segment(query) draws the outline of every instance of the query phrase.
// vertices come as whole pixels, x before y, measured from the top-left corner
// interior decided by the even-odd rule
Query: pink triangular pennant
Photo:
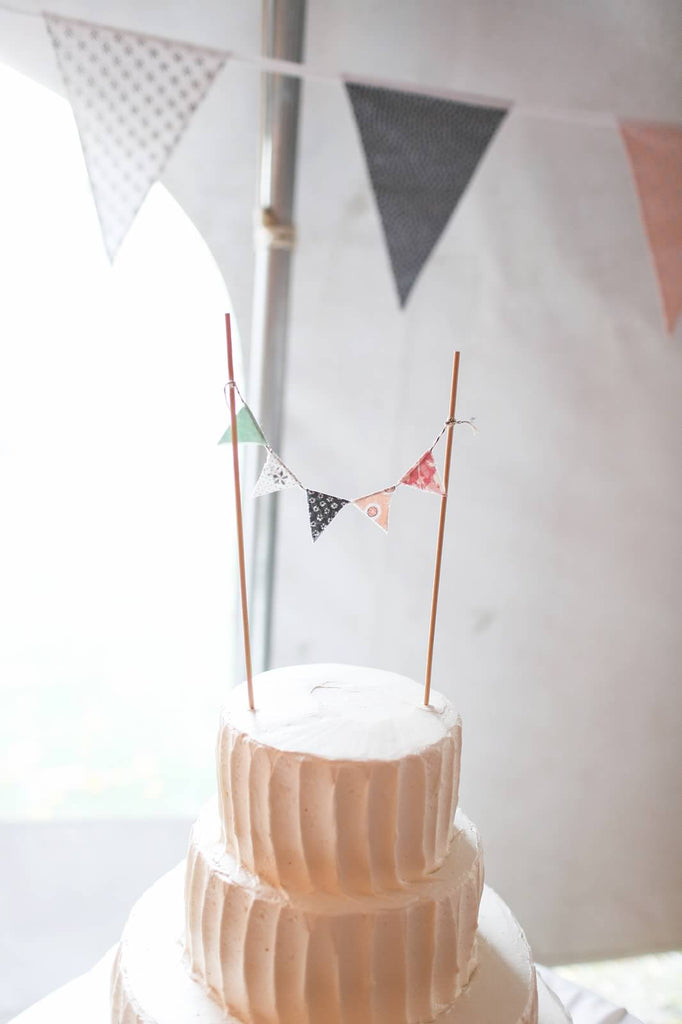
[[[391,487],[353,500],[353,504],[368,518],[378,526],[385,532],[388,532],[389,509],[391,500],[395,491],[395,487]]]
[[[632,121],[620,122],[620,129],[627,151],[636,184],[642,214],[661,294],[667,329],[671,334],[682,310],[682,128],[674,125],[655,124]]]
[[[444,495],[444,491],[433,456],[432,450],[428,450],[408,472],[401,478],[400,483],[415,488]]]

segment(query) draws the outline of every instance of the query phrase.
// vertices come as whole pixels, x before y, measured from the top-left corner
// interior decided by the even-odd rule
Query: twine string
[[[229,406],[228,389],[234,389],[243,405],[260,431],[264,439],[263,445],[266,449],[283,467],[301,489],[308,490],[269,442],[260,423],[245,400],[235,380],[228,380],[223,389],[226,402]],[[475,416],[467,419],[450,418],[446,419],[431,446],[427,449],[426,454],[432,452],[448,429],[460,425],[467,425],[475,436],[479,432],[475,422]],[[395,491],[402,481],[402,476],[398,481],[386,487],[378,489],[375,493]]]

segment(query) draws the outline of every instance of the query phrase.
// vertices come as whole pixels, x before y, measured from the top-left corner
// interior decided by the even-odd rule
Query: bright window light
[[[192,814],[213,788],[213,747],[218,705],[230,683],[234,552],[228,457],[216,444],[228,420],[222,389],[226,376],[223,314],[230,306],[225,286],[205,243],[169,192],[155,185],[111,269],[105,256],[72,115],[67,101],[10,69],[0,67],[0,108],[4,139],[0,195],[0,269],[4,286],[0,314],[0,468],[3,495],[0,516],[0,818]]]

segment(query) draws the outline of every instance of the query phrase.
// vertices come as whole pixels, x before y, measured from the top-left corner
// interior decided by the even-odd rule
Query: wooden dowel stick
[[[244,650],[249,708],[255,710],[253,686],[249,622],[247,596],[243,526],[238,444],[235,387],[228,387],[233,461],[235,507],[237,531],[241,604]],[[226,314],[227,355],[229,380],[234,382],[234,372],[230,314]]]
[[[445,492],[441,498],[441,502],[434,574],[429,630],[425,679],[424,704],[428,706],[430,698],[433,653],[437,612],[446,514],[449,491],[450,470],[454,427],[454,423],[450,422],[448,426],[445,459],[443,484]],[[457,350],[454,354],[448,420],[453,422],[455,415],[460,353]]]

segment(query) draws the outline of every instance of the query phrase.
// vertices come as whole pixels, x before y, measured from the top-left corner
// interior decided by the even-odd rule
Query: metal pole
[[[264,73],[262,77],[260,156],[252,329],[249,369],[249,401],[269,440],[278,451],[282,445],[283,392],[286,358],[290,278],[294,240],[293,211],[301,80],[295,77]],[[278,502],[276,496],[268,495],[250,503],[250,581],[251,627],[255,671],[264,671],[270,664]],[[266,56],[298,62],[303,60],[306,0],[263,0],[263,52]],[[253,485],[258,467],[255,445],[246,468],[247,488]]]

